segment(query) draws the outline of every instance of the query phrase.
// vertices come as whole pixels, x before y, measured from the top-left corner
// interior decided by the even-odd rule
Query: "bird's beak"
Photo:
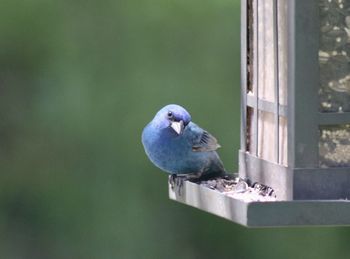
[[[184,122],[181,120],[177,122],[178,121],[175,121],[171,122],[171,125],[170,125],[173,130],[179,135],[181,135],[184,129]]]

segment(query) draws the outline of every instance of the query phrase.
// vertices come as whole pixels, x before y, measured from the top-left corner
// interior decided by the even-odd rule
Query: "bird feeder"
[[[270,0],[241,0],[241,147],[239,153],[239,176],[269,186],[274,189],[277,199],[273,201],[247,201],[236,199],[197,184],[186,182],[182,196],[170,191],[170,197],[174,199],[213,213],[247,226],[335,225],[350,225],[350,147],[350,0],[290,0],[286,1]]]

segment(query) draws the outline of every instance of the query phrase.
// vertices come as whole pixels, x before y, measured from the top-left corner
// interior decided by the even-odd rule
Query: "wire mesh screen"
[[[350,167],[350,124],[346,124],[344,125],[321,126],[320,129],[321,132],[319,148],[320,158],[320,167]]]
[[[350,111],[350,0],[319,0],[320,27],[319,48],[320,84],[319,95],[320,99],[320,112],[326,112],[341,113]],[[340,124],[338,125],[324,125],[319,127],[320,131],[319,150],[319,162],[321,167],[350,167],[350,124]]]
[[[320,47],[319,52],[320,74],[320,87],[319,91],[320,101],[320,111],[325,112],[339,112],[350,111],[350,0],[319,0],[320,22]]]

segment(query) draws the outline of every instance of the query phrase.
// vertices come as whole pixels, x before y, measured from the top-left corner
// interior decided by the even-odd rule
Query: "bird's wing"
[[[200,152],[212,151],[216,150],[221,147],[215,137],[213,136],[208,132],[204,130],[197,125],[191,122],[188,126],[190,130],[191,134],[192,148],[193,151]]]

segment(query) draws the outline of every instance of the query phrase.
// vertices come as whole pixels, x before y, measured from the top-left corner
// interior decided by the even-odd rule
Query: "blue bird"
[[[144,129],[142,133],[142,142],[146,153],[150,160],[159,168],[171,175],[172,177],[183,176],[187,179],[198,179],[209,178],[215,176],[225,175],[225,170],[223,164],[216,151],[220,146],[215,137],[191,121],[191,116],[184,108],[178,105],[172,104],[164,107],[157,113],[153,119]]]

